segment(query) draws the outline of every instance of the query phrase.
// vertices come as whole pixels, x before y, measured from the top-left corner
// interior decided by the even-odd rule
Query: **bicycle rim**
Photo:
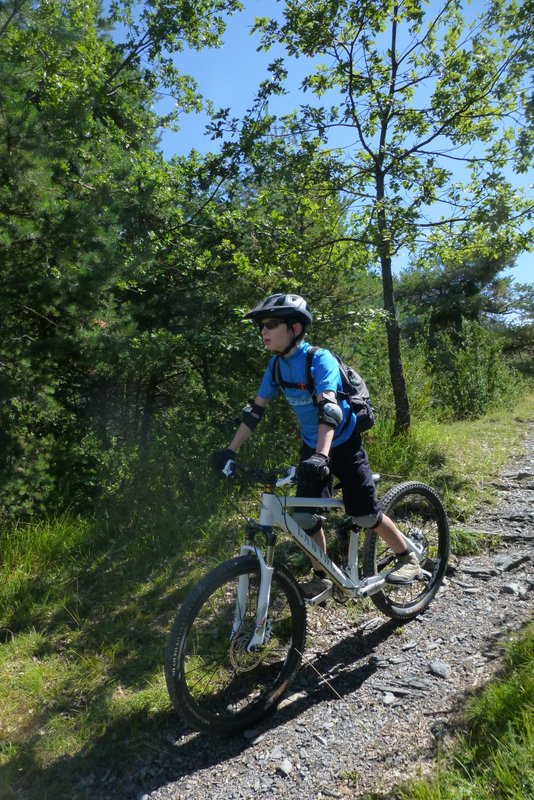
[[[427,607],[435,595],[444,577],[449,551],[449,529],[446,513],[438,496],[431,488],[422,483],[408,482],[391,489],[381,500],[381,508],[386,515],[391,518],[402,533],[424,549],[420,564],[426,575],[408,585],[385,584],[382,591],[370,597],[375,605],[388,616],[394,619],[406,620],[418,614]],[[366,534],[364,549],[364,573],[368,576],[388,572],[394,565],[395,555],[375,531],[369,530]]]
[[[273,577],[265,643],[250,654],[247,648],[255,628],[260,575],[259,561],[255,558],[247,556],[237,558],[223,564],[203,579],[185,601],[178,614],[169,642],[166,664],[166,679],[171,698],[178,713],[196,729],[214,733],[232,733],[246,728],[274,709],[299,666],[305,641],[306,615],[303,599],[295,581],[283,567],[276,565]],[[234,631],[238,581],[242,575],[248,578],[245,607],[238,612],[241,619],[238,629]]]

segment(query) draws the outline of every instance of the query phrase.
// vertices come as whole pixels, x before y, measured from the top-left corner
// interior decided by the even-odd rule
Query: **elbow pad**
[[[254,402],[246,405],[243,410],[242,423],[246,425],[251,431],[254,431],[256,427],[261,420],[265,412],[265,407],[259,405]]]
[[[339,425],[343,418],[343,413],[337,402],[338,401],[322,399],[317,405],[319,413],[319,423],[326,425],[335,429]]]

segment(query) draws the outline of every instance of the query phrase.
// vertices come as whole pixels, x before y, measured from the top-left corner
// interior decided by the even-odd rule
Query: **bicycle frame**
[[[343,570],[325,553],[298,524],[290,512],[294,508],[316,508],[319,504],[321,508],[343,509],[343,501],[333,498],[312,498],[278,495],[271,489],[266,489],[262,496],[262,505],[259,522],[253,529],[263,532],[267,538],[266,556],[255,543],[245,543],[240,550],[241,555],[252,553],[257,557],[260,565],[260,584],[254,633],[247,647],[249,653],[264,644],[268,630],[268,611],[273,571],[274,551],[273,526],[277,526],[289,534],[296,543],[310,558],[319,563],[341,593],[347,597],[360,599],[371,595],[381,590],[385,583],[385,577],[381,575],[361,579],[358,570],[358,532],[351,530],[349,542],[347,567]],[[238,632],[245,617],[248,591],[248,576],[241,576],[239,581],[232,635]],[[331,590],[322,594],[308,602],[315,603],[322,602],[332,594]],[[283,478],[275,485],[280,486],[291,481]],[[416,549],[414,543],[408,540],[408,546]]]

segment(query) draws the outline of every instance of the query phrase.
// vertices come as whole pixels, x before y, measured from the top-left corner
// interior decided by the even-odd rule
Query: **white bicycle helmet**
[[[297,321],[301,323],[305,329],[312,323],[313,317],[303,297],[295,294],[288,294],[278,293],[269,296],[261,302],[245,315],[245,319],[250,319],[256,322],[267,317],[282,319],[288,322],[293,322]]]

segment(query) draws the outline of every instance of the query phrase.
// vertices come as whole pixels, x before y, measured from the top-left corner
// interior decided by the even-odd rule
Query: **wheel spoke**
[[[445,512],[439,499],[433,490],[423,484],[407,483],[394,488],[382,499],[382,509],[393,521],[402,534],[409,537],[419,552],[421,568],[431,574],[406,585],[385,583],[381,592],[372,596],[373,602],[385,613],[394,618],[407,619],[421,612],[430,602],[443,578],[448,555],[449,540],[448,525]],[[374,531],[368,531],[364,551],[365,575],[386,574],[394,567],[395,555]]]
[[[244,557],[225,564],[204,579],[204,591],[197,590],[190,603],[184,602],[171,636],[166,667],[167,684],[177,710],[197,727],[205,730],[214,728],[238,730],[266,713],[284,689],[298,667],[305,639],[305,607],[296,583],[282,568],[274,568],[270,605],[264,643],[250,652],[248,648],[255,630],[260,577],[259,562],[253,557]],[[239,629],[233,633],[239,578],[246,574],[248,587],[246,606],[237,617],[241,622]]]

